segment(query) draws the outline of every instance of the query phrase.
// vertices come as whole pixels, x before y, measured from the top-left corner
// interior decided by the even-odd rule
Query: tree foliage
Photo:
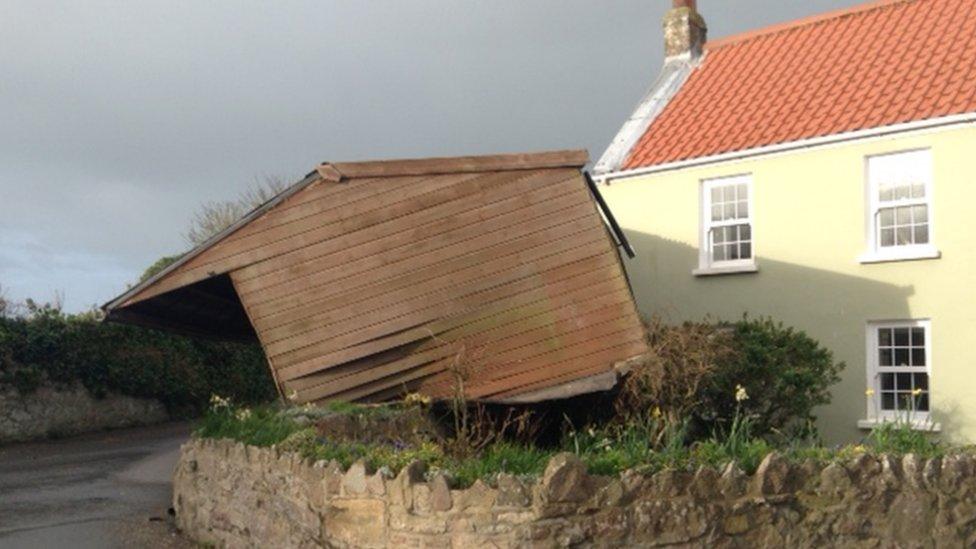
[[[165,256],[159,259],[147,268],[140,277],[139,284],[151,278],[171,265],[180,259],[183,255],[173,255],[171,256]]]

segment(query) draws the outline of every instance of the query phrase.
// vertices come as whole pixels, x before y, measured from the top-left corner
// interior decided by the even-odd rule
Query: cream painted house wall
[[[821,431],[828,442],[855,441],[867,433],[856,425],[867,414],[866,323],[875,320],[931,319],[931,391],[932,419],[940,424],[944,438],[976,443],[976,285],[976,129],[972,124],[824,146],[610,181],[600,189],[639,256],[625,262],[641,312],[675,322],[705,318],[734,320],[746,313],[755,316],[766,315],[803,330],[831,349],[847,366],[833,392],[833,403],[818,411]],[[934,166],[932,220],[932,242],[942,254],[938,259],[863,264],[858,260],[867,248],[866,159],[869,155],[930,147]],[[754,248],[759,272],[694,277],[699,260],[700,187],[702,180],[740,174],[752,174]]]

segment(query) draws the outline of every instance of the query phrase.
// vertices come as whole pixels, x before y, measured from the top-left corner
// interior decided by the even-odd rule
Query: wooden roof
[[[228,278],[250,325],[264,348],[280,391],[300,403],[326,399],[383,400],[412,389],[437,397],[449,396],[461,381],[469,398],[491,400],[533,400],[533,396],[592,390],[613,374],[613,365],[645,351],[641,325],[614,245],[580,169],[587,161],[585,150],[550,153],[324,164],[298,184],[159,275],[121,296],[106,307],[110,318],[131,322],[134,312],[145,324],[178,326],[177,313],[155,321],[149,317],[179,303],[196,300],[202,284],[216,278]],[[201,321],[189,322],[198,333]],[[224,317],[235,314],[229,304]]]

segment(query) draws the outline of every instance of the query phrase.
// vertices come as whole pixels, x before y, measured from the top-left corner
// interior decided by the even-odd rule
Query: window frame
[[[866,326],[866,359],[867,388],[873,392],[866,397],[866,416],[870,422],[879,422],[903,420],[908,413],[913,426],[931,424],[931,412],[933,408],[932,363],[932,353],[933,347],[931,319],[921,319],[869,321]],[[925,367],[880,366],[878,358],[879,354],[878,330],[893,328],[923,328],[925,335]],[[928,411],[916,411],[882,410],[881,373],[922,373],[928,376]]]
[[[858,259],[862,263],[872,263],[903,260],[932,259],[940,257],[940,253],[935,245],[934,186],[934,161],[931,147],[885,152],[864,157],[865,221],[867,251]],[[896,201],[882,202],[879,197],[879,185],[872,175],[872,163],[880,159],[921,153],[925,153],[924,179],[925,193],[924,199],[907,198]],[[927,206],[928,243],[922,244],[898,245],[882,247],[880,243],[880,209],[922,205]]]
[[[699,268],[692,272],[697,276],[746,272],[756,272],[756,236],[753,175],[747,173],[700,180],[699,191]],[[719,227],[748,224],[750,228],[750,258],[744,259],[713,261],[713,253],[712,229]],[[746,201],[749,214],[744,218],[740,218],[730,221],[713,222],[711,218],[711,208],[712,204],[711,191],[714,187],[745,184],[748,196]]]

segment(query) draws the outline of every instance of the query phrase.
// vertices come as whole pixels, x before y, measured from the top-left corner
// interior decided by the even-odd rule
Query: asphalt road
[[[39,548],[190,547],[194,546],[176,534],[168,513],[171,502],[171,477],[178,455],[180,444],[186,440],[190,429],[184,422],[156,426],[119,430],[60,440],[0,446],[0,548]]]

